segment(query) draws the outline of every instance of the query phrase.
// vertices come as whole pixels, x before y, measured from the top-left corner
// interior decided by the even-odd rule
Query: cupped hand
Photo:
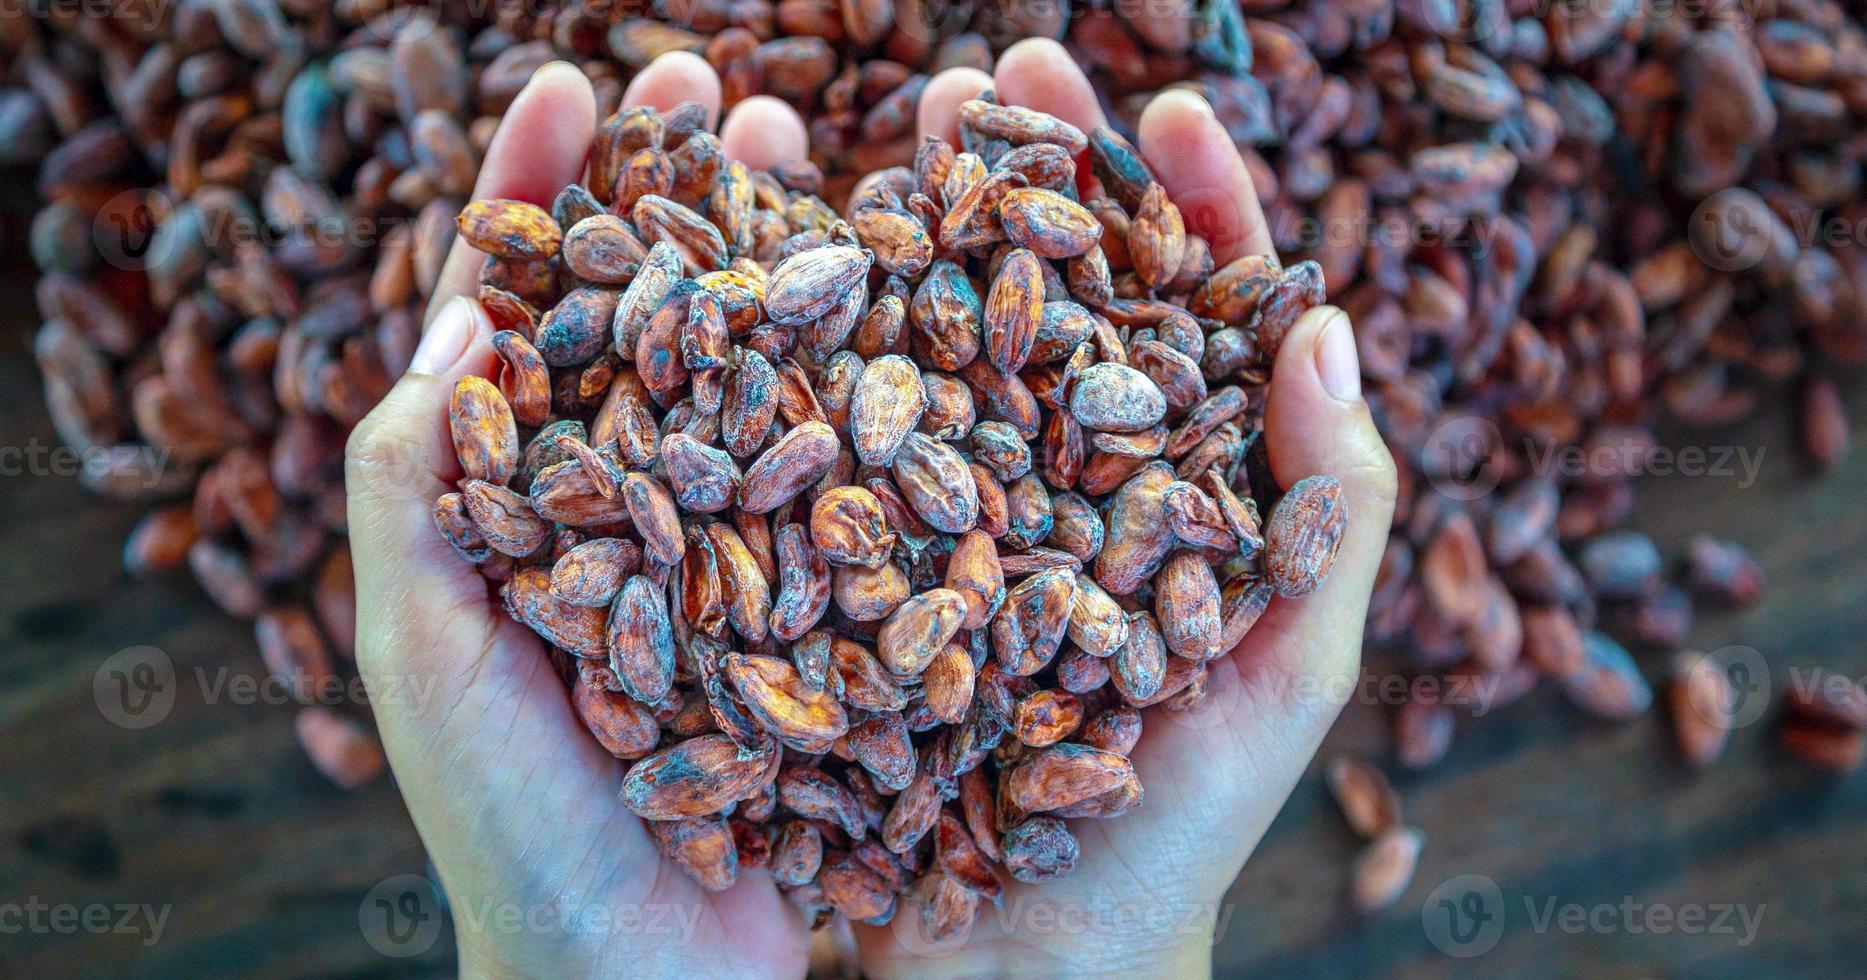
[[[798,976],[804,972],[809,934],[762,870],[743,872],[736,888],[711,893],[664,860],[642,824],[618,799],[625,765],[600,747],[574,713],[538,636],[509,618],[477,570],[461,560],[433,527],[433,504],[461,475],[446,423],[448,401],[460,377],[491,374],[494,364],[489,321],[474,297],[483,255],[458,241],[445,265],[422,340],[405,376],[353,433],[347,450],[348,513],[358,592],[358,665],[369,689],[409,694],[375,706],[378,726],[399,786],[453,911],[463,976]],[[540,69],[506,114],[486,155],[473,197],[523,199],[547,208],[563,186],[581,180],[597,121],[592,87],[578,68],[558,62]],[[754,98],[738,104],[722,126],[722,150],[756,168],[803,158],[806,130],[795,112],[775,100]],[[707,103],[717,119],[721,87],[710,66],[693,55],[669,55],[649,66],[626,91],[625,104],[667,109],[689,99]]]
[[[506,616],[476,570],[462,562],[433,529],[432,503],[460,477],[444,417],[457,380],[491,372],[490,324],[472,297],[482,256],[460,242],[449,257],[422,342],[406,376],[351,437],[347,471],[359,600],[358,663],[370,688],[425,692],[376,707],[378,722],[397,780],[455,913],[463,974],[569,973],[801,975],[809,939],[803,922],[762,871],[743,871],[733,888],[710,894],[661,857],[643,826],[617,799],[624,766],[589,738],[535,635]],[[905,903],[890,926],[857,929],[865,973],[1044,974],[1207,969],[1220,899],[1314,753],[1357,674],[1363,617],[1393,507],[1395,470],[1362,402],[1352,329],[1340,311],[1323,307],[1302,318],[1279,351],[1264,424],[1273,471],[1281,485],[1320,473],[1341,479],[1350,526],[1328,583],[1300,601],[1276,600],[1234,653],[1211,664],[1205,702],[1189,713],[1150,708],[1134,762],[1146,792],[1145,805],[1115,821],[1073,820],[1083,853],[1075,874],[1039,887],[1013,885],[999,908],[983,906],[966,943],[926,943]],[[1139,124],[1139,150],[1218,263],[1273,251],[1249,176],[1230,140],[1197,95],[1172,91],[1154,99]],[[474,197],[511,197],[547,206],[560,188],[580,178],[597,118],[589,83],[572,65],[544,67],[507,113],[485,159]],[[991,87],[999,101],[1043,110],[1089,130],[1104,118],[1078,66],[1052,41],[1025,41],[1006,51],[993,76],[961,68],[930,81],[918,112],[922,132],[955,140],[958,105]],[[755,169],[804,158],[807,132],[796,114],[775,99],[742,100],[720,126],[723,152]],[[668,108],[692,98],[718,109],[720,82],[700,58],[667,54],[634,79],[624,103]],[[461,909],[492,906],[591,911],[638,928],[467,930]]]
[[[1071,820],[1082,858],[1071,875],[1036,886],[1013,883],[996,909],[983,903],[965,945],[929,944],[914,930],[919,917],[904,908],[889,927],[858,929],[865,973],[873,975],[1200,975],[1209,970],[1214,930],[1225,915],[1222,897],[1302,774],[1358,678],[1363,622],[1397,494],[1395,467],[1361,396],[1359,364],[1351,325],[1339,309],[1321,306],[1303,317],[1279,350],[1267,403],[1265,436],[1275,478],[1282,487],[1319,473],[1340,479],[1349,527],[1324,587],[1297,600],[1276,599],[1235,651],[1209,664],[1206,700],[1189,712],[1149,707],[1133,760],[1145,793],[1144,805],[1113,820]],[[1174,89],[1155,97],[1139,119],[1137,148],[1183,215],[1189,233],[1205,237],[1218,267],[1245,255],[1275,256],[1255,189],[1235,146],[1201,96]],[[1087,79],[1061,46],[1049,40],[1026,40],[1006,50],[990,76],[973,69],[951,69],[929,81],[918,114],[922,132],[956,140],[958,106],[990,88],[999,102],[1044,111],[1087,131],[1107,123]]]

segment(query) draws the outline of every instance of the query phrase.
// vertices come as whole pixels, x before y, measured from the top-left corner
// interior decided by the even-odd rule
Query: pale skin
[[[358,665],[372,690],[417,689],[433,693],[376,706],[378,725],[400,789],[449,900],[457,910],[490,902],[528,907],[601,906],[615,916],[660,907],[692,931],[616,930],[588,936],[552,929],[457,935],[462,975],[802,976],[810,933],[764,871],[742,871],[734,888],[709,894],[660,856],[646,829],[617,799],[625,768],[586,733],[536,636],[507,617],[477,571],[454,554],[432,526],[432,502],[460,477],[444,418],[457,379],[493,369],[490,328],[472,296],[481,255],[457,243],[430,312],[428,328],[410,371],[353,434],[348,449],[349,517],[359,596]],[[900,927],[856,928],[862,970],[871,976],[1206,974],[1224,894],[1311,759],[1356,678],[1365,610],[1396,497],[1395,469],[1362,401],[1350,323],[1327,306],[1303,318],[1278,353],[1265,427],[1275,477],[1285,486],[1314,473],[1341,479],[1350,525],[1327,585],[1301,600],[1277,599],[1235,652],[1212,663],[1207,704],[1187,716],[1149,709],[1134,762],[1146,790],[1144,806],[1114,821],[1072,820],[1083,854],[1073,875],[1041,886],[1012,884],[1000,912],[984,904],[967,943],[930,951]],[[1220,262],[1273,249],[1248,175],[1233,146],[1198,96],[1178,91],[1157,97],[1140,120],[1138,148]],[[596,120],[591,87],[573,66],[543,68],[507,114],[483,166],[475,196],[523,198],[547,206],[559,188],[580,178]],[[920,131],[956,140],[957,106],[990,87],[1001,101],[1050,112],[1086,130],[1104,121],[1087,80],[1057,44],[1033,39],[1007,50],[993,74],[951,69],[929,83],[919,110]],[[779,101],[755,97],[729,112],[720,129],[725,153],[755,169],[806,156],[805,124]],[[628,87],[626,104],[666,108],[693,98],[718,108],[720,82],[698,57],[664,55]]]

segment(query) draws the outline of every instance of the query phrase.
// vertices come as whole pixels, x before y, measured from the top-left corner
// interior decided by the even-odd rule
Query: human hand
[[[417,672],[437,682],[430,702],[378,712],[386,747],[442,882],[456,908],[480,900],[701,908],[697,929],[684,946],[561,935],[460,936],[465,972],[629,966],[634,972],[801,972],[806,934],[763,872],[748,872],[727,892],[708,894],[663,862],[641,826],[615,799],[622,768],[584,734],[535,636],[505,619],[474,570],[461,564],[431,529],[431,504],[458,473],[442,418],[455,381],[491,368],[485,319],[472,302],[444,303],[473,289],[479,257],[461,244],[450,258],[431,327],[411,372],[362,427],[351,445],[352,528],[359,580],[360,666],[371,683]],[[1393,502],[1393,469],[1361,402],[1352,335],[1338,312],[1318,309],[1301,321],[1281,350],[1266,425],[1274,472],[1284,485],[1316,472],[1342,478],[1351,526],[1328,585],[1297,604],[1275,603],[1232,658],[1212,663],[1206,706],[1186,717],[1151,708],[1135,763],[1148,793],[1147,805],[1117,821],[1078,821],[1085,852],[1076,874],[1038,889],[1014,885],[1005,898],[1011,917],[983,911],[963,949],[927,948],[906,931],[919,916],[905,907],[892,927],[860,930],[864,969],[875,974],[938,971],[1001,973],[1206,967],[1216,904],[1314,752],[1357,668],[1362,618]],[[1243,162],[1197,97],[1175,92],[1157,99],[1142,121],[1140,149],[1220,263],[1271,248]],[[575,71],[551,68],[506,116],[474,197],[515,197],[543,204],[580,174],[595,116],[587,88]],[[995,81],[978,72],[948,72],[929,85],[921,107],[922,131],[952,136],[957,105],[989,86],[1002,101],[1046,110],[1087,129],[1102,121],[1082,73],[1055,44],[1028,41],[1005,53]],[[726,152],[756,168],[803,155],[804,126],[776,102],[742,102],[721,134]],[[665,107],[687,98],[718,97],[718,84],[695,58],[653,64],[630,89],[630,102]],[[1021,908],[1136,910],[1141,895],[1152,910],[1146,921],[1036,934],[1015,918]],[[1322,680],[1330,696],[1306,696]]]
[[[483,255],[457,240],[429,310],[428,326],[406,375],[353,433],[346,453],[350,528],[358,595],[358,666],[371,690],[420,691],[422,696],[376,705],[378,726],[398,784],[455,915],[462,975],[799,976],[804,972],[809,934],[764,871],[746,871],[732,890],[711,893],[664,860],[643,825],[617,798],[625,766],[596,743],[572,710],[539,638],[505,613],[476,568],[462,562],[434,529],[433,503],[461,474],[445,419],[450,397],[460,377],[490,374],[494,366],[489,319],[474,299]],[[505,116],[484,160],[473,198],[515,198],[548,207],[559,190],[581,178],[597,120],[592,88],[579,69],[559,62],[541,69]],[[721,128],[723,152],[755,169],[804,158],[806,134],[802,119],[776,99],[756,98],[739,103]],[[684,53],[660,58],[633,81],[623,103],[667,109],[688,99],[704,102],[718,116],[721,86],[706,62]],[[512,930],[485,913],[506,908],[546,913]],[[616,928],[594,931],[564,917],[608,914]]]
[[[982,906],[964,947],[925,944],[912,930],[919,917],[904,908],[890,926],[857,928],[865,975],[1201,975],[1210,970],[1211,946],[1223,895],[1302,775],[1358,675],[1364,617],[1393,512],[1396,490],[1395,467],[1361,397],[1359,364],[1351,326],[1341,310],[1321,306],[1303,317],[1281,346],[1273,371],[1264,429],[1274,474],[1282,487],[1315,473],[1340,479],[1349,527],[1324,587],[1298,600],[1276,599],[1236,650],[1209,664],[1206,701],[1189,713],[1149,707],[1133,761],[1146,794],[1143,806],[1116,819],[1071,821],[1082,855],[1071,875],[1036,886],[1011,882],[999,910]],[[1205,237],[1218,267],[1246,255],[1276,255],[1251,179],[1237,150],[1202,98],[1188,91],[1170,91],[1153,98],[1139,122],[1137,147],[1184,216],[1188,232]],[[990,76],[973,69],[952,69],[930,80],[919,107],[920,132],[957,142],[958,106],[992,88],[999,102],[1048,112],[1087,132],[1107,122],[1086,77],[1060,44],[1028,39],[1006,50]]]

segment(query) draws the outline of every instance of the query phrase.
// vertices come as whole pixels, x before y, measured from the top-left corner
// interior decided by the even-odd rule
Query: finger
[[[1106,125],[1106,118],[1094,91],[1079,65],[1059,43],[1047,38],[1028,38],[1013,45],[999,58],[993,76],[999,101],[1003,104],[1021,106],[1050,114],[1085,131]]]
[[[1267,402],[1265,432],[1274,477],[1285,488],[1310,475],[1329,475],[1341,481],[1341,505],[1347,529],[1325,584],[1308,595],[1292,599],[1277,598],[1232,658],[1245,681],[1281,691],[1333,691],[1345,696],[1358,674],[1362,632],[1371,589],[1387,540],[1396,494],[1395,466],[1361,396],[1359,366],[1352,326],[1341,310],[1328,306],[1315,308],[1298,321],[1278,353]],[[1337,704],[1309,697],[1299,706],[1312,707],[1309,729],[1317,741],[1333,719]]]
[[[712,129],[717,122],[722,101],[722,88],[717,72],[705,59],[688,51],[671,51],[658,56],[632,80],[625,90],[621,105],[626,108],[644,106],[665,112],[685,102],[696,101],[707,107],[707,128]]]
[[[463,376],[487,374],[493,366],[490,322],[476,300],[458,296],[438,311],[402,378],[352,433],[346,452],[347,513],[359,600],[357,659],[389,758],[411,811],[439,866],[459,868],[490,853],[526,853],[541,848],[540,872],[562,877],[585,852],[545,849],[541,830],[592,818],[587,800],[613,800],[622,772],[616,759],[587,736],[537,636],[500,609],[479,569],[461,560],[432,524],[434,502],[461,475],[447,420],[453,390]],[[636,874],[653,875],[655,850],[638,822],[619,806],[596,813],[606,845],[622,849]],[[519,811],[536,820],[480,819]]]
[[[1369,592],[1386,540],[1395,494],[1395,469],[1359,394],[1359,371],[1350,324],[1338,309],[1323,306],[1299,320],[1279,352],[1272,376],[1265,428],[1275,478],[1285,487],[1310,474],[1339,478],[1348,529],[1325,585],[1306,596],[1276,599],[1234,652],[1209,661],[1204,701],[1185,711],[1148,710],[1149,736],[1137,746],[1132,759],[1145,784],[1178,786],[1182,790],[1158,810],[1144,808],[1108,830],[1132,840],[1185,840],[1189,828],[1224,828],[1222,845],[1201,838],[1188,848],[1200,857],[1174,873],[1227,882],[1262,835],[1302,775],[1359,676],[1359,654]],[[1239,776],[1231,780],[1206,780],[1205,769],[1218,762]]]
[[[388,394],[352,432],[346,451],[348,514],[359,594],[377,598],[360,604],[359,637],[397,636],[396,622],[445,622],[445,613],[464,596],[485,597],[485,588],[475,569],[460,560],[434,528],[432,515],[436,498],[449,491],[460,470],[447,424],[448,403],[461,377],[489,372],[491,325],[477,302],[460,296],[442,306],[422,338],[407,371]],[[380,666],[377,652],[397,644],[391,642],[360,644],[359,660],[366,673]],[[421,615],[426,607],[438,604],[431,617]]]
[[[1138,128],[1139,150],[1184,217],[1187,231],[1203,236],[1219,266],[1248,254],[1275,255],[1275,249],[1250,175],[1236,147],[1203,98],[1187,90],[1170,90],[1154,98],[1143,112]]]
[[[728,114],[721,128],[721,148],[728,159],[737,160],[753,171],[767,169],[775,165],[805,160],[808,156],[808,137],[805,122],[791,106],[771,96],[757,95],[742,100]]]
[[[473,199],[502,198],[522,200],[548,208],[561,188],[580,179],[596,125],[594,92],[581,70],[565,62],[554,62],[539,69],[511,105],[490,144],[473,193]],[[475,294],[484,254],[456,238],[429,308],[430,320],[454,297]]]
[[[951,144],[957,149],[960,145],[958,126],[958,111],[961,104],[993,88],[993,78],[975,68],[953,68],[942,72],[934,77],[923,91],[917,111],[917,130],[922,137],[937,136]]]

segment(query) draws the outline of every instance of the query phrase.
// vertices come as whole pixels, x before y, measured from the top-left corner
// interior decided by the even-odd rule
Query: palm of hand
[[[452,613],[434,630],[410,622],[409,634],[435,637],[430,651],[404,651],[419,663],[428,654],[445,658],[472,679],[460,688],[460,700],[435,713],[416,764],[398,766],[403,791],[449,894],[466,967],[482,956],[485,971],[535,973],[567,961],[606,964],[642,975],[800,975],[809,941],[805,925],[763,874],[725,892],[709,892],[660,854],[643,825],[617,798],[624,766],[596,744],[563,704],[563,688],[539,640],[486,597],[483,581],[472,573],[454,584]],[[495,911],[513,907],[545,924],[502,936]]]

